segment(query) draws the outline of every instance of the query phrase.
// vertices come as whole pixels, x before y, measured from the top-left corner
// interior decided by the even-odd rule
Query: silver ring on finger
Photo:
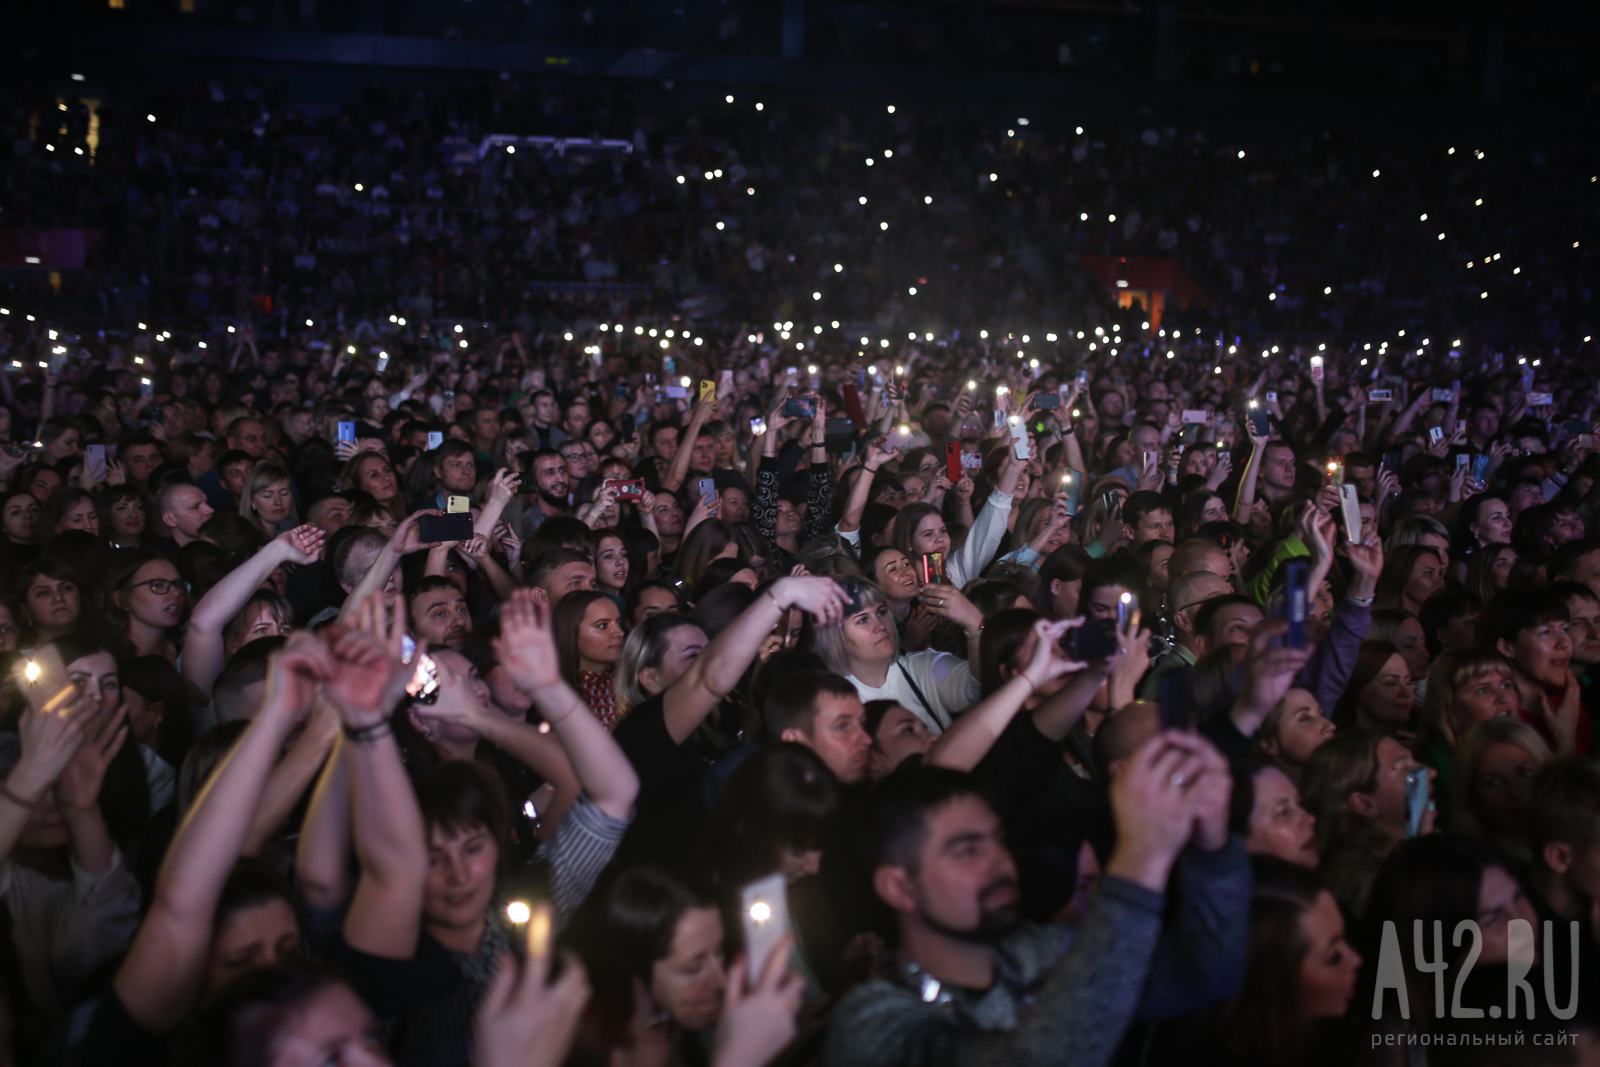
[[[1185,776],[1180,772],[1174,772],[1170,778],[1170,783],[1176,787],[1182,787],[1185,782]]]

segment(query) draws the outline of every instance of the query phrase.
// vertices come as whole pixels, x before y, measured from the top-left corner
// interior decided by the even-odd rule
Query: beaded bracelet
[[[364,726],[358,727],[344,726],[343,732],[347,740],[357,744],[373,742],[392,735],[392,730],[389,723],[384,719]]]

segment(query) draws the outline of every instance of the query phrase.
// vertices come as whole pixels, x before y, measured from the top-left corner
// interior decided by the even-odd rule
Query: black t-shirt
[[[478,993],[446,948],[425,932],[419,935],[416,952],[410,960],[396,960],[370,955],[349,946],[342,937],[335,937],[329,947],[327,962],[356,992],[383,1024],[386,1040],[397,1064],[402,1066],[427,1064],[431,1067],[466,1067],[471,1063],[470,1046]]]
[[[635,768],[641,782],[635,817],[618,850],[618,864],[653,862],[671,866],[683,861],[708,814],[702,786],[707,771],[723,754],[717,746],[693,733],[682,744],[674,743],[665,723],[664,694],[653,697],[631,710],[616,726],[613,736]]]
[[[1064,767],[1063,745],[1040,732],[1030,712],[1024,710],[1018,712],[972,772],[986,790],[1008,830],[1014,830],[1038,802]]]
[[[133,1019],[112,987],[108,986],[92,1013],[87,1031],[76,1050],[79,1062],[85,1064],[116,1064],[120,1067],[165,1067],[171,1060],[172,1038],[148,1032]]]
[[[1232,764],[1247,754],[1253,746],[1254,739],[1245,735],[1238,729],[1229,713],[1223,712],[1206,719],[1199,727],[1199,733],[1217,747],[1225,759]]]

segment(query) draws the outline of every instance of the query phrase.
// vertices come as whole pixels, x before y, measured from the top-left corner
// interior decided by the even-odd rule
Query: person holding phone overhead
[[[793,555],[799,546],[828,532],[831,514],[831,472],[824,441],[827,407],[822,397],[814,395],[797,399],[809,399],[816,405],[799,438],[801,446],[799,463],[807,472],[804,494],[805,512],[802,518],[794,504],[800,488],[791,481],[796,470],[786,455],[781,463],[778,454],[780,432],[799,418],[785,413],[784,397],[767,419],[767,432],[759,437],[760,457],[751,504],[752,517],[769,547],[772,573],[786,573],[793,567]]]

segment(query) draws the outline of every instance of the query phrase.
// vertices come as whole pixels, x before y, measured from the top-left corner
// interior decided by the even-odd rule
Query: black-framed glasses
[[[174,589],[183,594],[187,595],[191,589],[188,582],[180,580],[171,580],[158,578],[134,583],[129,587],[149,586],[153,594],[159,596],[165,596]]]

